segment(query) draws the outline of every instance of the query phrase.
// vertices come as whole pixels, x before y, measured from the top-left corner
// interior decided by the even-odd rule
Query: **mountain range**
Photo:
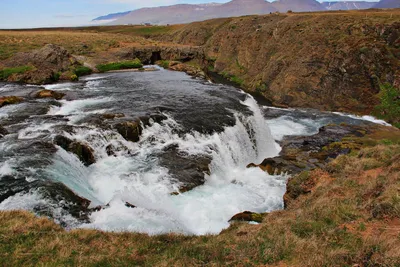
[[[232,0],[229,2],[221,4],[217,3],[201,4],[179,4],[175,5],[149,8],[143,8],[131,11],[110,14],[96,18],[92,21],[102,23],[107,23],[111,25],[138,24],[143,24],[147,23],[155,25],[178,24],[217,18],[231,17],[247,15],[267,14],[273,12],[286,12],[290,10],[294,12],[325,11],[323,10],[347,10],[377,8],[400,8],[400,0],[381,0],[380,2],[354,1],[319,2],[315,0],[279,0],[272,2],[268,2],[264,0]]]

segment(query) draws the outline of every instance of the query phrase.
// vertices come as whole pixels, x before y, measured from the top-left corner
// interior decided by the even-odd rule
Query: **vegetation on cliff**
[[[379,95],[381,103],[375,107],[375,113],[377,117],[385,120],[392,124],[398,128],[400,128],[400,89],[397,88],[387,83],[380,86],[381,89]]]

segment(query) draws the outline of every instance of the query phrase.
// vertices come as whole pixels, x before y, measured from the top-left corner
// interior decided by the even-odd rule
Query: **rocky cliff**
[[[219,19],[189,24],[171,34],[158,37],[158,39],[187,45],[202,46],[205,54],[204,63],[209,70],[217,73],[236,83],[248,91],[261,94],[277,106],[303,107],[360,113],[370,113],[375,105],[379,102],[377,97],[382,83],[389,83],[398,88],[400,84],[400,12],[353,12],[339,13],[275,14],[260,16],[250,16],[238,18]]]

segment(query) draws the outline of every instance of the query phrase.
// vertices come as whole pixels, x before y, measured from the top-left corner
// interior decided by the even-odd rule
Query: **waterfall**
[[[248,116],[235,112],[236,124],[226,128],[223,132],[209,135],[193,132],[180,136],[174,131],[179,125],[171,116],[161,124],[156,123],[144,130],[141,141],[133,146],[126,146],[133,156],[122,153],[116,157],[104,157],[90,167],[91,171],[87,178],[93,195],[104,204],[109,203],[109,208],[91,214],[91,222],[80,227],[107,230],[124,230],[154,234],[173,232],[189,234],[200,234],[217,233],[229,226],[228,221],[234,214],[247,210],[262,212],[274,210],[282,207],[282,199],[285,189],[285,177],[271,176],[257,168],[245,168],[250,162],[258,163],[266,157],[275,156],[279,150],[255,100],[249,96],[243,103],[254,113]],[[180,187],[165,167],[160,166],[155,155],[171,144],[177,145],[180,152],[190,155],[204,155],[211,158],[210,175],[205,174],[206,180],[205,184],[185,193],[177,195],[170,195]],[[138,207],[133,209],[125,206],[126,201]]]

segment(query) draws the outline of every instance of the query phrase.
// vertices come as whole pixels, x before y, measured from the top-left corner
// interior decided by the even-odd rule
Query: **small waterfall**
[[[91,217],[92,223],[81,226],[106,230],[126,230],[154,234],[170,232],[178,232],[188,234],[198,234],[217,233],[229,226],[228,221],[234,214],[246,210],[263,212],[281,208],[285,185],[285,177],[271,176],[257,168],[246,169],[247,164],[260,161],[266,157],[277,155],[278,148],[255,100],[250,96],[243,102],[254,114],[250,116],[236,113],[236,125],[226,128],[223,132],[210,135],[194,132],[179,136],[174,130],[180,126],[171,117],[161,125],[156,123],[144,130],[141,141],[133,146],[124,146],[131,153],[122,153],[116,157],[104,157],[89,168],[91,173],[86,178],[95,198],[104,204],[109,203],[109,208],[93,213]],[[169,174],[168,169],[159,165],[156,155],[172,144],[177,145],[180,152],[189,155],[203,155],[211,158],[210,175],[206,175],[205,184],[183,194],[170,195],[179,188],[179,183]],[[138,208],[132,209],[124,206],[125,201],[134,204]],[[80,138],[86,135],[79,133]],[[95,150],[101,151],[101,146]]]

